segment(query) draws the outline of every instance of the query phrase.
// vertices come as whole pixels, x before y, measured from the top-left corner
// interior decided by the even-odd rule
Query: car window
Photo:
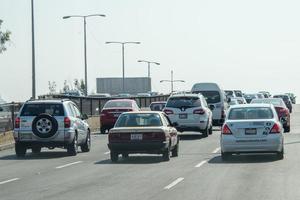
[[[130,101],[109,101],[105,104],[104,108],[108,108],[121,107],[132,107],[132,102]]]
[[[164,122],[166,125],[166,126],[170,126],[171,124],[171,123],[167,116],[163,115],[162,114],[162,118]]]
[[[117,121],[115,127],[135,127],[154,126],[161,126],[163,125],[159,114],[140,113],[139,114],[133,113],[127,114],[122,114]]]
[[[173,108],[180,108],[184,107],[186,108],[201,107],[201,102],[199,98],[200,97],[188,97],[185,96],[181,97],[171,97],[168,101],[166,105],[166,107]]]
[[[37,116],[44,113],[47,114],[54,116],[63,116],[65,115],[63,106],[62,104],[58,104],[52,103],[54,104],[46,103],[42,103],[38,104],[25,104],[21,112],[21,116]]]
[[[73,105],[73,106],[75,113],[76,117],[81,117],[81,114],[78,108],[76,107],[78,106]]]
[[[271,108],[257,107],[246,107],[244,108],[234,108],[230,111],[228,119],[233,120],[242,120],[259,119],[272,119],[274,116]]]
[[[73,105],[69,103],[68,105],[67,103],[67,106],[69,113],[72,117],[76,117],[75,110],[74,112]]]
[[[218,103],[221,102],[221,97],[219,92],[217,91],[201,91],[200,93],[204,96],[208,104]]]
[[[241,91],[234,91],[234,92],[237,98],[238,97],[243,97],[243,95]]]

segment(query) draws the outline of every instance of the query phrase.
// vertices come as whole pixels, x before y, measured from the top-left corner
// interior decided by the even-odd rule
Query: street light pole
[[[36,97],[36,83],[35,72],[36,74],[35,69],[35,43],[34,26],[34,2],[35,1],[31,0],[31,22],[32,28],[31,26],[32,30],[32,97],[30,98],[35,99]]]
[[[87,50],[86,33],[86,18],[91,17],[97,17],[95,16],[102,17],[106,17],[106,15],[100,14],[94,14],[90,15],[78,15],[64,16],[63,19],[66,19],[75,17],[79,18],[83,18],[84,22],[84,68],[85,76],[84,74],[85,84],[85,88],[84,93],[86,97],[88,94],[88,80],[87,61]]]
[[[138,62],[142,62],[147,63],[148,71],[148,78],[150,78],[150,70],[151,64],[160,65],[160,63],[151,61],[143,60],[138,60]]]
[[[171,70],[171,79],[169,80],[163,80],[159,81],[162,83],[163,82],[170,82],[171,84],[171,95],[174,91],[174,82],[186,82],[183,80],[174,80],[173,75],[173,70]]]
[[[140,42],[122,42],[110,41],[105,43],[106,44],[121,44],[122,46],[122,90],[124,94],[125,92],[125,54],[124,56],[125,52],[125,44],[140,44]]]

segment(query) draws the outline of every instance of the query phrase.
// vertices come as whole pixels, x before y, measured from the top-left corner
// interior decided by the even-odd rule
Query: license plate
[[[186,119],[187,118],[187,114],[179,114],[179,118],[182,119]]]
[[[143,134],[131,134],[131,140],[142,140],[143,138]]]
[[[256,135],[257,133],[257,129],[253,128],[248,128],[250,129],[245,129],[245,134],[248,135]]]
[[[32,135],[30,134],[21,134],[20,137],[22,139],[32,139]]]

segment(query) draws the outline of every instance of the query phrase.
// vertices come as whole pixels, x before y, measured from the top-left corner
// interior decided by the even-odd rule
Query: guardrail
[[[21,108],[22,104],[23,103],[19,103],[11,102],[13,103],[0,104],[0,134],[14,129],[14,120],[18,113],[20,108]]]

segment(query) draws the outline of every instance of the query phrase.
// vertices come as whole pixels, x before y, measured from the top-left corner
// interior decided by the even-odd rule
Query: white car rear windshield
[[[129,114],[122,114],[117,121],[115,125],[115,127],[139,127],[158,126],[162,126],[162,122],[160,117],[159,114],[151,114],[145,113],[137,114],[133,113]]]
[[[186,108],[201,107],[201,102],[199,98],[200,97],[171,97],[168,101],[166,107],[173,108]]]
[[[243,108],[232,108],[229,114],[228,119],[233,120],[241,120],[260,119],[273,119],[273,113],[271,108],[263,107],[247,107]]]

